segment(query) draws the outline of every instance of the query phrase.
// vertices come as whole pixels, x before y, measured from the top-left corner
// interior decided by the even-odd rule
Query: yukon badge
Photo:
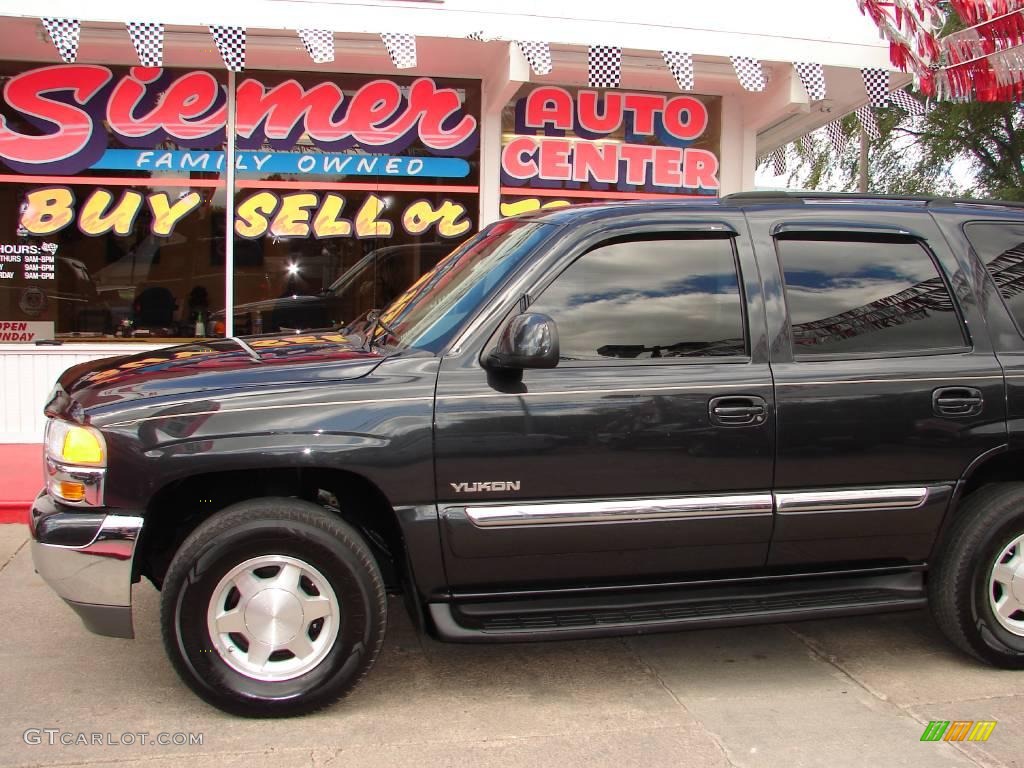
[[[477,482],[469,483],[465,482],[455,483],[450,483],[450,485],[456,493],[473,492],[488,492],[519,491],[521,486],[521,481],[492,481],[490,482]]]

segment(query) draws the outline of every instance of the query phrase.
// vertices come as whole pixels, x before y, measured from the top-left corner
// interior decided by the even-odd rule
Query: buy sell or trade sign
[[[446,198],[439,201],[420,199],[392,210],[387,197],[375,194],[352,195],[333,192],[309,191],[288,192],[264,190],[241,195],[236,199],[234,229],[239,237],[254,239],[269,235],[276,238],[389,238],[399,226],[409,235],[435,234],[443,238],[461,238],[472,228],[472,219],[465,204]],[[74,225],[86,236],[96,237],[110,234],[126,236],[134,232],[139,215],[146,211],[151,234],[160,237],[169,237],[178,224],[202,204],[202,194],[196,191],[187,191],[173,199],[166,191],[148,192],[129,189],[123,191],[93,188],[79,201],[71,187],[49,186],[31,190],[26,195],[18,226],[27,236],[48,237]]]

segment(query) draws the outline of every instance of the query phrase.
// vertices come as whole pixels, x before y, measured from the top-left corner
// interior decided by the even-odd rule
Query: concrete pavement
[[[300,765],[357,768],[364,766],[529,766],[673,766],[780,766],[1024,766],[1024,673],[993,670],[964,657],[945,643],[925,612],[621,639],[498,646],[459,646],[438,643],[415,634],[399,601],[393,601],[386,649],[371,675],[349,699],[316,716],[282,721],[251,721],[229,717],[201,703],[177,680],[159,644],[157,592],[147,585],[136,587],[136,641],[93,637],[32,570],[24,526],[0,525],[0,766],[63,765],[222,768]],[[203,746],[26,744],[23,733],[30,728],[105,734],[202,732]],[[987,743],[922,743],[918,739],[930,719],[998,720]]]

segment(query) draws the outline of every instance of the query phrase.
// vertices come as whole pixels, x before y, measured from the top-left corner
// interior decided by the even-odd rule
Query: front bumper
[[[32,556],[36,570],[43,578],[79,615],[86,627],[97,634],[129,638],[133,637],[131,609],[131,590],[135,550],[143,522],[142,518],[124,510],[119,514],[93,511],[85,512],[56,503],[48,494],[41,493],[34,502],[30,517]]]

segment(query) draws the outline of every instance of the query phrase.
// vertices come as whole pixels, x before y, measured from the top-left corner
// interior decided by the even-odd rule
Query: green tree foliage
[[[890,194],[927,194],[1024,200],[1024,105],[1007,102],[994,103],[937,101],[923,117],[911,117],[896,107],[875,111],[881,137],[869,143],[868,188],[871,192]],[[797,147],[797,164],[790,174],[789,184],[811,189],[850,191],[858,189],[861,128],[856,116],[850,115],[841,121],[847,141],[844,151],[836,153],[821,131]],[[950,4],[945,3],[946,22],[942,34],[947,35],[964,28],[965,24]],[[912,94],[923,102],[923,96]]]
[[[897,108],[876,111],[881,137],[869,145],[869,190],[879,193],[955,195],[1024,200],[1024,107],[1015,103],[966,103],[938,102],[924,117],[910,117]],[[797,151],[799,163],[790,176],[790,182],[809,189],[856,190],[859,178],[860,124],[852,114],[841,121],[847,142],[843,151],[837,154],[820,132]]]

